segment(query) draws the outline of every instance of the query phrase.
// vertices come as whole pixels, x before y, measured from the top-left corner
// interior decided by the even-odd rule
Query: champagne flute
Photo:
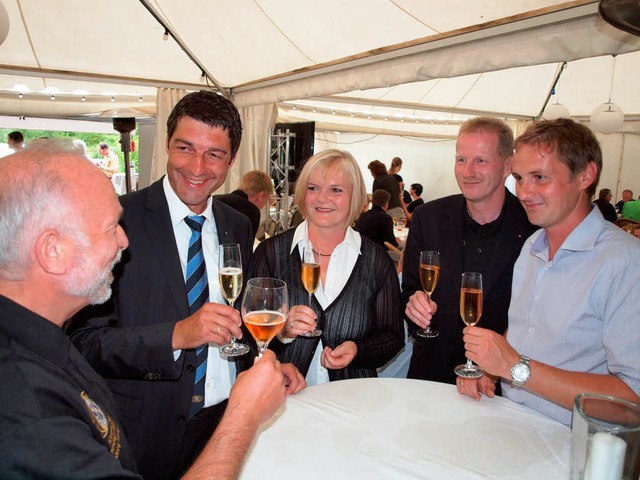
[[[256,341],[258,348],[258,357],[261,358],[269,343],[284,325],[288,314],[288,294],[286,282],[278,279],[265,277],[260,277],[249,280],[246,287],[241,307],[241,311],[244,323]]]
[[[397,216],[393,216],[392,218],[393,226],[396,227],[397,227],[398,222],[398,218]]]
[[[473,272],[466,272],[462,274],[462,282],[460,294],[460,314],[464,323],[468,326],[475,326],[479,321],[482,313],[483,303],[482,274]],[[457,375],[466,378],[478,378],[484,375],[484,371],[475,365],[468,357],[466,363],[458,366],[454,370]]]
[[[429,300],[438,283],[440,271],[440,260],[438,251],[424,251],[420,253],[420,267],[419,274],[422,286]],[[416,334],[421,337],[426,338],[434,338],[440,335],[438,331],[427,326],[426,328],[418,330]]]
[[[240,293],[242,288],[243,277],[240,247],[238,243],[231,243],[229,244],[220,244],[219,249],[218,263],[219,261],[218,276],[220,289],[223,296],[232,307]],[[249,348],[246,344],[240,343],[232,336],[229,343],[221,347],[222,353],[229,357],[234,357],[243,355],[249,352]]]
[[[401,229],[406,227],[406,223],[407,221],[405,217],[399,217],[397,220],[397,226],[400,230]]]
[[[312,309],[312,296],[318,287],[320,280],[320,266],[319,255],[314,251],[312,243],[309,240],[303,250],[303,254],[301,270],[301,276],[303,285],[309,296],[309,302],[308,306]],[[317,328],[301,334],[301,336],[308,337],[317,337],[322,335],[322,330]]]

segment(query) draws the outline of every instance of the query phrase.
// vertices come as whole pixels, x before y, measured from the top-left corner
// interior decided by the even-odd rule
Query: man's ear
[[[61,275],[67,272],[71,255],[71,246],[69,241],[61,236],[57,230],[47,230],[38,236],[35,243],[34,252],[35,260],[42,270],[53,275]]]
[[[595,162],[590,161],[585,169],[577,175],[580,181],[582,189],[586,190],[592,185],[595,180],[597,173],[598,168]]]
[[[508,178],[512,171],[512,167],[513,157],[511,154],[504,162],[504,172],[503,176],[505,179]]]

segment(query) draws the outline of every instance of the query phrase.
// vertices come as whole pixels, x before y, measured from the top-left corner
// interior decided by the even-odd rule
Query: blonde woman
[[[343,379],[377,377],[376,369],[394,357],[404,344],[403,327],[399,306],[399,287],[393,263],[385,250],[357,233],[350,226],[358,216],[367,199],[364,181],[357,163],[348,151],[328,150],[314,155],[305,164],[297,181],[294,201],[305,220],[297,227],[261,243],[253,258],[254,276],[269,276],[282,279],[288,283],[291,306],[287,323],[272,345],[280,361],[294,363],[306,378],[308,385]],[[318,256],[320,265],[320,284],[313,297],[311,307],[300,276],[302,251],[310,242]],[[323,331],[322,336],[313,338],[300,336],[318,326]]]

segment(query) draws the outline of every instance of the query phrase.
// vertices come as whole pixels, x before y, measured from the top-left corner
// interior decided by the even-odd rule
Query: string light
[[[23,98],[23,94],[21,93],[19,93],[18,98],[21,99]]]
[[[52,94],[50,98],[52,100],[50,101],[55,101],[55,95]]]
[[[168,29],[165,29],[164,33],[162,37],[162,38],[164,41],[168,41],[169,37],[169,34]]]
[[[86,100],[85,96],[82,96],[81,99],[82,102],[85,102]]]
[[[112,96],[111,98],[111,102],[115,102],[115,97]]]

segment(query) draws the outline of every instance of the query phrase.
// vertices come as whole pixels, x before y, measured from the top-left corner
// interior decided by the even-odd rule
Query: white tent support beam
[[[485,110],[466,109],[462,108],[433,105],[410,103],[393,101],[369,99],[345,96],[335,96],[331,97],[313,97],[306,99],[318,102],[327,102],[353,104],[379,107],[398,108],[409,110],[415,110],[440,113],[446,113],[477,116],[489,116],[523,120],[534,120],[532,116],[523,115]],[[296,101],[290,101],[285,105],[293,105]]]
[[[0,75],[9,75],[68,80],[82,81],[100,83],[109,83],[159,88],[167,88],[191,90],[201,90],[204,85],[196,83],[186,83],[174,82],[156,79],[117,76],[75,71],[50,69],[33,67],[22,67],[0,64]]]
[[[300,73],[294,73],[274,79],[234,88],[233,92],[236,104],[240,106],[279,102],[296,99],[323,96],[355,90],[364,90],[438,78],[447,78],[515,67],[567,61],[594,56],[634,51],[640,49],[640,38],[622,32],[608,25],[598,17],[596,2],[572,8],[436,40],[407,48]]]

